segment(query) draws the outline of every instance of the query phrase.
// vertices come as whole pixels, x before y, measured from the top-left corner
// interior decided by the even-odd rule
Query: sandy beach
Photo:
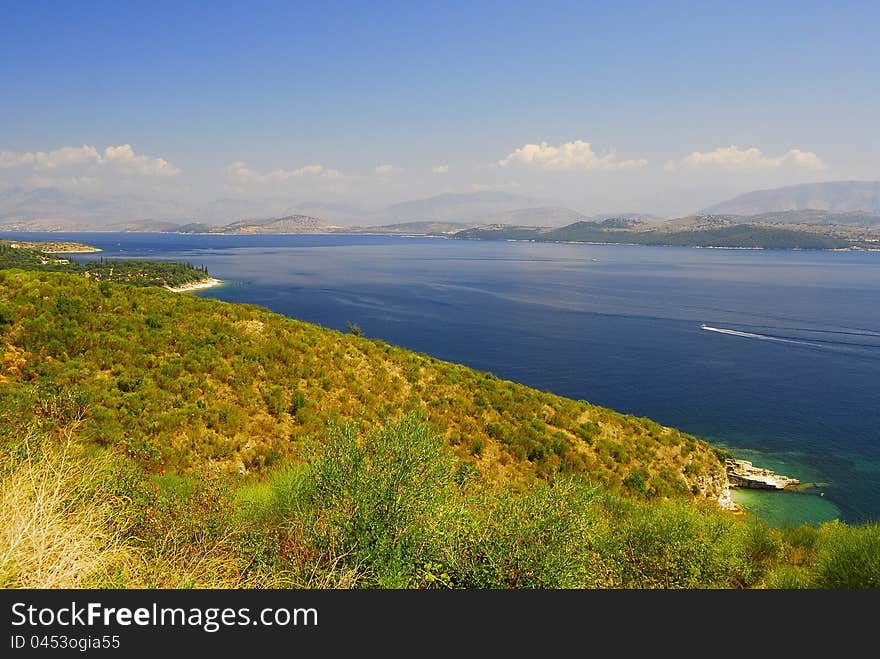
[[[207,279],[177,287],[164,286],[166,289],[175,292],[186,292],[214,287],[223,283],[223,281],[212,277]]]

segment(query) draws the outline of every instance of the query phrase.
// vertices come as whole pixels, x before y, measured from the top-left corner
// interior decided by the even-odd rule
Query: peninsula
[[[82,263],[59,257],[58,254],[81,252],[100,252],[100,249],[78,243],[36,242],[28,243],[0,240],[0,268],[18,268],[24,270],[59,272],[78,274],[93,281],[121,283],[137,286],[161,286],[180,291],[200,289],[218,285],[220,281],[211,277],[204,266],[198,268],[192,264],[160,261],[128,260],[102,260]]]
[[[9,247],[16,249],[27,249],[49,254],[93,253],[104,251],[99,248],[81,243],[65,241],[11,241]]]

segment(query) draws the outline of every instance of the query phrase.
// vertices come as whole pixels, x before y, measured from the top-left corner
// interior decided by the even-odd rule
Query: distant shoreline
[[[51,254],[81,254],[102,252],[103,250],[99,248],[85,249],[80,248],[78,249],[62,249],[54,250],[50,249],[42,250],[44,253]]]
[[[539,240],[528,238],[454,238],[446,236],[436,236],[444,239],[477,242],[500,242],[546,244],[558,244],[607,246],[670,248],[759,251],[798,251],[821,252],[880,252],[880,248],[844,247],[837,248],[825,247],[785,247],[739,246],[695,245],[657,244],[618,242],[573,241],[575,240]],[[378,234],[399,236],[402,234]],[[435,237],[433,236],[418,236],[422,237]],[[281,235],[292,235],[290,234],[277,234]]]
[[[472,238],[457,238],[450,234],[437,233],[429,234],[403,232],[343,231],[345,230],[289,232],[284,233],[244,232],[231,233],[215,232],[140,231],[72,230],[4,230],[0,233],[40,233],[51,234],[60,233],[117,234],[137,234],[189,236],[376,236],[411,238],[428,238],[469,241],[535,243],[605,246],[664,247],[683,247],[694,249],[766,251],[856,252],[880,252],[880,246],[864,246],[860,245],[829,247],[817,246],[802,247],[796,246],[714,245],[709,244],[695,245],[668,243],[651,243],[548,239],[488,237]],[[72,250],[66,250],[62,253],[77,253]],[[104,251],[99,249],[87,251]]]
[[[186,292],[210,288],[223,284],[223,281],[212,277],[210,278],[176,287],[167,286],[163,287],[167,290],[174,292]]]

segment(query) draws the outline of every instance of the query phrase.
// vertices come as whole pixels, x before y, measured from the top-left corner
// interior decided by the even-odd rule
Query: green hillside
[[[365,430],[415,410],[440,429],[458,454],[489,477],[528,481],[561,472],[588,473],[593,480],[616,487],[639,482],[632,489],[647,496],[719,495],[722,477],[721,463],[705,442],[652,422],[539,391],[461,366],[367,339],[292,320],[258,307],[169,294],[159,289],[104,288],[81,277],[0,271],[0,311],[6,320],[3,333],[6,364],[0,373],[13,387],[47,385],[88,393],[91,413],[81,432],[98,444],[121,449],[152,468],[164,467],[191,472],[259,473],[283,459],[301,457],[331,420],[356,420]]]
[[[880,577],[878,528],[831,525],[780,532],[718,510],[716,501],[725,480],[721,459],[706,442],[652,422],[540,391],[374,340],[288,319],[255,306],[230,304],[148,288],[99,283],[82,275],[0,269],[0,477],[2,481],[0,583],[5,586],[226,587],[623,587],[878,586]]]
[[[465,230],[454,234],[453,238],[475,240],[514,240],[559,241],[666,246],[749,248],[786,249],[827,249],[851,247],[857,242],[832,236],[801,230],[746,224],[696,230],[663,231],[653,230],[622,230],[610,228],[602,223],[590,222],[578,222],[571,225],[555,229],[520,227],[479,228]]]

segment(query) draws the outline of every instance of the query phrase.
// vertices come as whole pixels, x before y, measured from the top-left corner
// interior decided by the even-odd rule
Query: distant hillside
[[[263,197],[261,198],[220,198],[207,202],[202,203],[191,209],[189,216],[195,221],[214,226],[218,226],[241,220],[256,218],[277,218],[295,215],[305,215],[319,217],[331,217],[319,209],[309,207],[309,203],[297,203],[289,197]]]
[[[189,205],[166,199],[155,200],[136,195],[104,195],[80,193],[49,187],[4,186],[0,182],[0,231],[74,231],[217,233],[307,233],[329,231],[368,231],[442,234],[450,231],[491,224],[508,224],[520,226],[563,226],[579,220],[601,221],[611,217],[640,220],[658,219],[651,216],[629,213],[588,217],[579,211],[544,200],[498,191],[446,194],[403,202],[379,209],[369,209],[347,204],[274,197],[255,199],[225,198]]]
[[[833,182],[813,183],[750,192],[707,208],[702,212],[716,214],[754,215],[765,213],[786,211],[821,210],[840,212],[865,211],[880,213],[880,181],[831,181]]]
[[[481,224],[506,224],[524,226],[563,226],[586,218],[582,213],[569,208],[558,206],[543,206],[531,208],[521,208],[480,217],[475,219]]]
[[[371,223],[371,213],[366,209],[350,204],[340,203],[306,201],[296,203],[290,212],[282,215],[297,214],[307,215],[322,218],[332,225],[351,226],[361,226]]]
[[[216,227],[202,223],[195,222],[187,224],[175,226],[165,230],[169,232],[186,233],[210,233],[218,231]]]
[[[771,212],[748,216],[748,221],[756,223],[791,224],[824,225],[846,225],[867,227],[880,225],[880,212],[860,211],[839,212],[819,210],[805,210],[803,211],[789,211]]]
[[[451,222],[421,221],[414,221],[387,225],[373,226],[362,229],[354,228],[345,230],[368,233],[408,234],[427,235],[443,235],[475,227],[479,225],[473,223]]]
[[[393,204],[380,213],[388,223],[416,221],[466,222],[493,215],[527,208],[546,205],[530,198],[499,191],[484,191],[472,193],[443,194],[428,198]]]
[[[748,223],[748,219],[733,215],[709,214],[697,214],[652,224],[650,230],[662,233],[671,233],[681,231],[702,231],[713,230],[738,224]]]
[[[0,220],[0,231],[35,231],[58,232],[179,232],[182,225],[171,221],[147,219],[123,222],[97,223],[87,220],[73,220],[54,218],[19,218],[15,219]],[[185,225],[192,228],[193,224]]]
[[[187,217],[187,212],[181,205],[171,200],[155,200],[132,194],[96,197],[51,187],[31,188],[13,186],[0,188],[0,227],[18,226],[25,230],[86,230],[98,228],[105,230],[108,225],[147,220],[178,221]]]
[[[560,227],[582,220],[600,222],[613,218],[623,223],[645,222],[660,220],[658,216],[639,213],[608,213],[590,216],[578,210],[543,200],[497,191],[484,191],[471,193],[448,194],[400,203],[371,214],[370,218],[385,217],[390,218],[385,222],[373,222],[384,226],[419,221],[448,222],[464,223],[473,226],[501,224],[519,226],[546,227]]]
[[[80,222],[56,218],[13,218],[11,219],[0,219],[0,231],[35,231],[58,232],[74,232],[81,231],[96,230],[96,228]]]
[[[290,215],[290,216],[260,220],[244,220],[226,225],[215,230],[219,233],[264,234],[307,233],[321,232],[340,227],[330,225],[325,221],[315,217],[304,215]]]
[[[406,233],[433,235],[443,235],[472,228],[498,226],[551,227],[560,227],[582,220],[597,220],[597,218],[587,218],[581,213],[569,208],[557,206],[543,206],[531,208],[518,208],[513,210],[476,217],[470,221],[455,222],[449,221],[417,221],[396,223],[369,227],[362,230],[368,232],[377,232],[393,234]],[[598,216],[598,220],[621,227],[630,227],[640,223],[649,217],[636,214]]]
[[[694,218],[684,218],[673,223],[637,224],[630,228],[620,227],[615,219],[600,223],[584,221],[556,229],[497,225],[466,230],[454,234],[452,238],[470,240],[515,240],[580,242],[606,244],[628,244],[668,246],[747,248],[800,249],[877,248],[878,242],[866,242],[864,238],[801,230],[794,228],[742,223],[728,217],[701,216]]]
[[[184,226],[183,231],[212,231],[231,223],[245,223],[254,218],[284,218],[299,215],[322,218],[327,225],[379,224],[370,214],[362,209],[342,204],[297,201],[282,197],[271,197],[256,199],[223,198],[201,203],[185,203],[165,198],[154,199],[132,194],[112,195],[71,191],[54,187],[5,186],[0,180],[0,230],[15,231],[126,231],[173,232]]]
[[[652,215],[640,213],[620,213],[618,214],[603,214],[592,216],[585,219],[588,221],[600,223],[607,227],[617,227],[621,228],[628,227],[633,227],[651,222],[663,221],[660,217]]]

